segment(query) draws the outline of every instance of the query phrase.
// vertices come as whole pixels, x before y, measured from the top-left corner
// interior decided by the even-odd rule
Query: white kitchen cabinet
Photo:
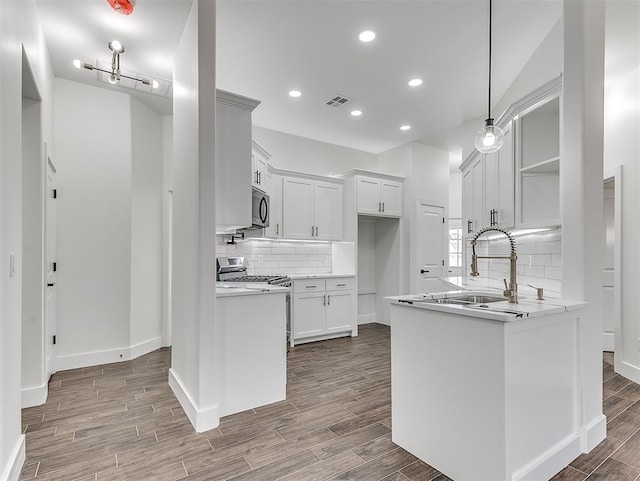
[[[252,140],[252,150],[251,154],[252,162],[251,185],[256,188],[266,193],[269,193],[267,188],[268,180],[267,182],[268,162],[271,156],[263,147],[254,140]]]
[[[357,176],[356,180],[357,198],[357,212],[361,214],[394,217],[402,217],[402,183],[373,177]]]
[[[507,229],[514,227],[514,201],[514,148],[511,122],[504,129],[504,144],[499,151],[491,154],[486,154],[484,158],[484,190],[485,194],[482,225],[496,227]]]
[[[342,180],[329,182],[307,177],[292,177],[288,176],[283,178],[282,200],[283,210],[283,238],[292,239],[335,240],[341,240],[342,236],[343,194]]]
[[[314,277],[313,278],[297,279],[293,281],[293,290],[292,345],[301,343],[333,338],[348,335],[357,335],[357,325],[355,312],[355,277],[322,278]]]
[[[472,236],[484,226],[484,162],[484,158],[478,153],[472,160],[469,167],[463,173],[463,234],[466,236]]]
[[[269,215],[269,226],[264,231],[264,235],[265,237],[277,239],[282,237],[282,229],[283,221],[282,217],[283,213],[282,204],[282,176],[267,171],[267,187],[269,195],[269,204],[270,208]]]
[[[217,89],[216,94],[216,163],[215,167],[216,175],[216,232],[234,231],[251,225],[251,185],[250,178],[251,164],[250,160],[252,147],[251,138],[251,130],[252,126],[251,113],[259,105],[259,101]]]

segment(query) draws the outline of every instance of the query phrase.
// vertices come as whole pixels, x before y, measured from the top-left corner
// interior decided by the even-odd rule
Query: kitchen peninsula
[[[512,304],[494,292],[453,291],[448,293],[390,297],[391,307],[391,357],[393,442],[457,481],[486,481],[536,479],[549,479],[580,454],[580,409],[581,375],[578,363],[578,336],[582,303],[560,299],[537,300],[533,296]]]

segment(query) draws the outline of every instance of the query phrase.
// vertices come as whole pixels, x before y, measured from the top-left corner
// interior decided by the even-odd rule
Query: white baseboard
[[[163,339],[161,335],[157,337],[153,338],[134,345],[130,347],[129,359],[134,359],[148,353],[160,348],[163,346]]]
[[[375,313],[370,313],[372,314],[359,314],[358,317],[358,325],[360,325],[372,323],[376,322],[376,318]]]
[[[607,418],[602,414],[600,414],[582,429],[582,451],[586,453],[592,450],[606,438],[606,430]]]
[[[22,389],[22,403],[21,407],[25,408],[42,405],[46,402],[48,394],[48,383],[44,383],[43,385],[37,387],[25,388]]]
[[[580,437],[576,434],[566,438],[549,449],[514,474],[511,479],[521,481],[537,481],[545,479],[550,479],[556,474],[567,466],[582,453],[580,446]]]
[[[615,361],[615,372],[640,385],[640,368],[629,363],[625,361],[618,360],[617,355]]]
[[[176,396],[181,405],[194,428],[196,432],[201,433],[216,428],[219,424],[219,408],[217,404],[205,409],[199,409],[178,377],[173,368],[170,368],[168,381],[170,387]]]
[[[5,481],[18,481],[26,458],[25,443],[25,437],[22,433],[18,439],[14,448],[9,456],[7,464],[0,472],[0,480]]]
[[[615,344],[614,339],[615,341],[615,336],[613,332],[604,332],[603,335],[602,342],[603,340],[603,345],[602,350],[604,351],[608,351],[613,352],[615,349]]]
[[[158,336],[129,347],[100,351],[96,351],[65,356],[58,356],[56,360],[56,368],[58,371],[118,362],[130,360],[162,347],[162,337]]]

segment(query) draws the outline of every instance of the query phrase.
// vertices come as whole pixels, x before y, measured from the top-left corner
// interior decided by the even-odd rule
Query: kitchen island
[[[286,399],[286,330],[287,308],[286,297],[291,289],[277,286],[260,287],[253,283],[242,286],[225,287],[219,282],[216,294],[216,336],[215,345],[219,369],[218,374],[219,408],[221,417]]]
[[[516,304],[495,299],[496,293],[459,291],[429,295],[387,297],[391,304],[391,356],[393,441],[456,481],[487,481],[533,479],[549,479],[580,454],[580,367],[578,363],[578,334],[580,327],[580,311],[585,303],[558,299],[547,300],[523,299]],[[479,302],[456,303],[461,295]]]

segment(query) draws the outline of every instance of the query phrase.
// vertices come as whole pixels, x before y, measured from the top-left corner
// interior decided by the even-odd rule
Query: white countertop
[[[251,283],[247,283],[243,285],[239,285],[235,283],[232,285],[221,282],[216,282],[216,297],[225,297],[236,296],[251,295],[274,294],[290,292],[291,288],[287,287],[276,286],[265,284]]]
[[[334,274],[328,273],[330,274],[296,274],[288,275],[289,279],[295,280],[315,278],[351,278],[355,277],[355,274]]]
[[[586,304],[585,302],[556,298],[551,299],[537,300],[535,296],[521,296],[516,304],[511,303],[507,300],[481,304],[488,307],[479,307],[480,304],[463,305],[451,304],[443,304],[424,302],[425,300],[441,298],[449,298],[461,295],[485,295],[497,297],[502,297],[494,291],[461,290],[441,293],[410,295],[405,295],[385,297],[385,300],[393,304],[460,315],[505,322],[537,317],[583,308]]]

